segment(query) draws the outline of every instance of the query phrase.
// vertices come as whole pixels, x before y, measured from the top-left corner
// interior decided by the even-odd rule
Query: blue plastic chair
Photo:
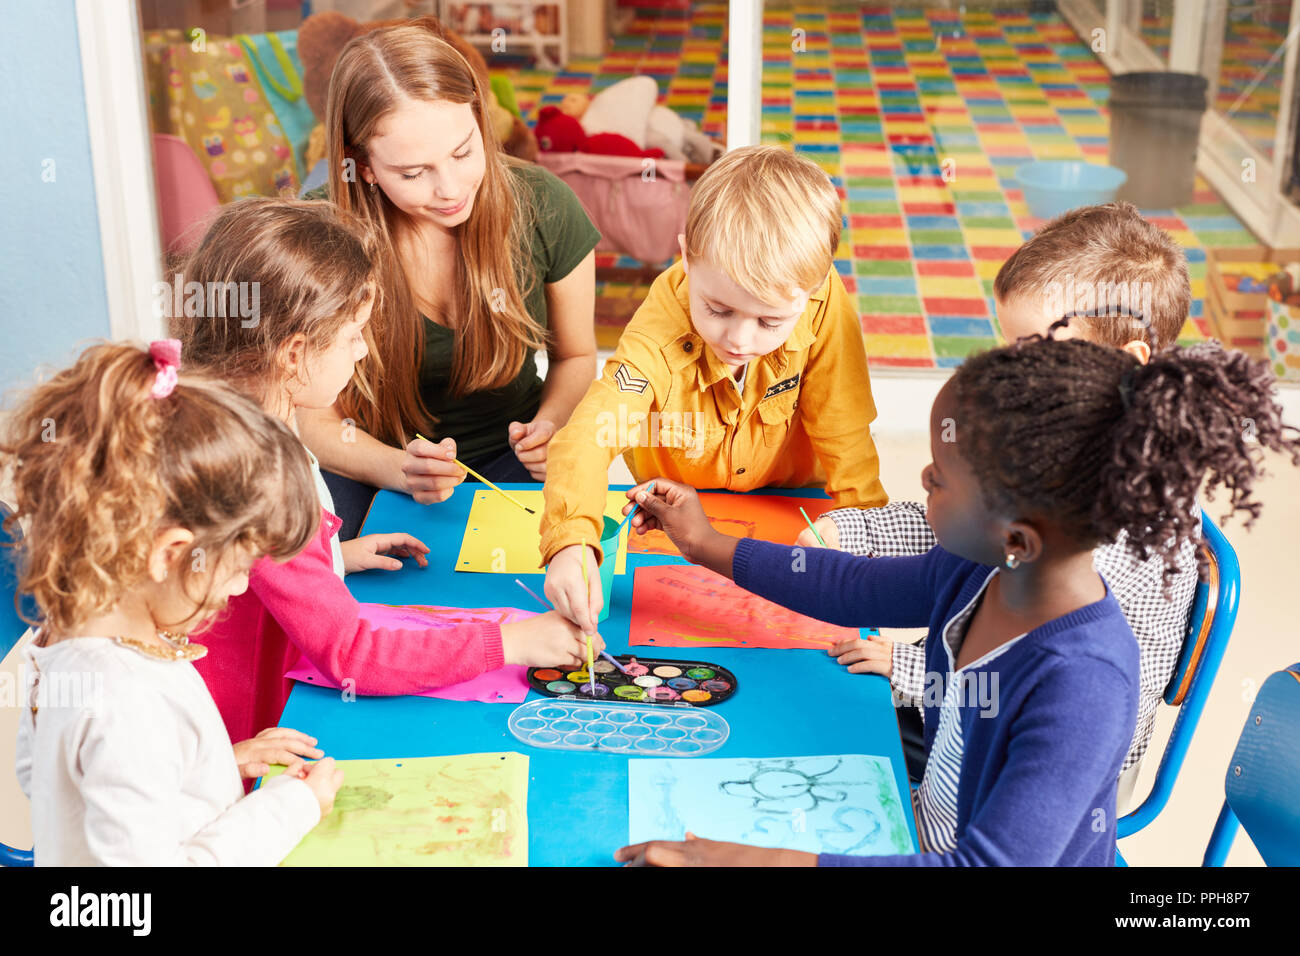
[[[1225,800],[1209,840],[1204,859],[1204,866],[1223,866],[1239,826],[1245,829],[1267,866],[1300,866],[1300,746],[1300,662],[1269,677],[1256,696],[1232,757],[1226,777]]]
[[[1132,835],[1149,825],[1165,807],[1183,763],[1230,638],[1238,611],[1241,579],[1239,562],[1235,550],[1206,513],[1202,511],[1202,547],[1209,564],[1208,580],[1198,583],[1183,648],[1177,666],[1164,694],[1165,703],[1180,708],[1174,727],[1161,759],[1151,791],[1140,805],[1117,821],[1117,837],[1121,839]],[[1117,865],[1127,865],[1117,848]]]
[[[17,583],[15,561],[16,549],[8,546],[9,542],[21,540],[21,531],[15,527],[13,536],[4,531],[2,523],[12,512],[0,502],[0,660],[4,659],[22,637],[28,626],[19,614],[15,602]],[[33,851],[16,849],[0,843],[0,866],[33,866]],[[30,616],[34,616],[34,608],[26,601],[23,610]]]

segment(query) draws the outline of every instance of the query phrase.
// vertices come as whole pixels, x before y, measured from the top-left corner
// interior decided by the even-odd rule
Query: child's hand
[[[531,618],[502,625],[501,630],[505,663],[536,667],[586,668],[586,637],[581,629],[554,610]],[[599,634],[592,634],[591,641],[593,658],[604,649],[605,643]]]
[[[741,844],[704,840],[687,831],[685,842],[655,841],[624,847],[615,852],[615,859],[627,866],[648,866],[671,867],[694,866],[711,867],[770,866],[815,866],[817,862],[816,854],[790,850],[761,848]]]
[[[467,472],[454,462],[457,453],[455,441],[447,437],[436,444],[424,439],[416,438],[405,447],[405,458],[401,467],[402,485],[400,489],[411,495],[417,503],[424,504],[440,502],[450,497],[455,487],[465,479]]]
[[[425,556],[430,550],[424,543],[409,534],[399,532],[384,534],[369,534],[340,543],[346,573],[370,569],[398,570],[402,569],[401,557],[414,557],[420,567],[428,567],[428,562]]]
[[[626,494],[632,501],[621,511],[625,515],[636,505],[640,506],[630,523],[642,534],[652,530],[663,530],[686,558],[694,563],[700,563],[697,558],[701,543],[708,537],[716,534],[703,509],[697,492],[689,486],[663,478],[658,478],[628,490]],[[648,490],[651,483],[654,487]]]
[[[335,795],[341,786],[344,778],[344,771],[336,768],[334,758],[326,757],[305,767],[305,776],[302,768],[290,768],[298,770],[297,775],[308,785],[317,799],[322,817],[328,815],[333,808]]]
[[[879,636],[873,636],[867,639],[853,638],[840,642],[828,650],[829,654],[837,659],[838,664],[847,665],[850,673],[878,673],[888,678],[892,676],[892,648],[894,642]]]
[[[254,737],[234,744],[233,751],[242,778],[254,778],[262,776],[269,772],[271,763],[290,765],[301,762],[300,757],[315,759],[323,756],[323,751],[316,748],[317,739],[289,728],[274,727],[263,730]]]
[[[813,526],[825,542],[825,548],[839,549],[839,537],[838,530],[833,520],[823,514],[813,522]],[[805,548],[822,547],[811,529],[805,527],[798,536],[796,540],[797,545]]]
[[[548,445],[557,430],[556,425],[548,420],[536,419],[528,423],[511,422],[508,427],[508,440],[517,458],[525,467],[535,481],[545,481]]]
[[[557,611],[587,634],[595,634],[597,619],[603,607],[603,590],[594,550],[582,545],[571,545],[556,552],[547,568],[544,591]],[[585,560],[587,585],[584,589],[582,565]]]

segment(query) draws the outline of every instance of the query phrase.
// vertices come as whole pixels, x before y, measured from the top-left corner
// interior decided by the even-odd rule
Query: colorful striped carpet
[[[966,11],[778,3],[764,5],[761,140],[788,145],[822,165],[845,200],[846,225],[835,265],[857,299],[872,367],[932,369],[954,367],[969,353],[995,344],[998,335],[991,297],[992,280],[1005,257],[1042,223],[1031,217],[1014,179],[1016,166],[1031,159],[1072,158],[1106,162],[1108,72],[1058,15],[1031,15],[1023,9]],[[725,135],[726,75],[726,3],[697,3],[684,10],[643,10],[599,59],[574,59],[558,74],[524,69],[510,71],[522,112],[531,122],[539,108],[575,91],[596,92],[629,75],[653,75],[664,103],[721,141]],[[1206,246],[1248,245],[1255,240],[1199,177],[1193,204],[1175,209],[1143,211],[1187,248],[1195,303],[1184,337],[1192,340],[1206,333],[1202,310]],[[598,287],[601,345],[609,347],[645,292],[645,283],[608,281]],[[635,266],[633,261],[605,255],[601,265]]]

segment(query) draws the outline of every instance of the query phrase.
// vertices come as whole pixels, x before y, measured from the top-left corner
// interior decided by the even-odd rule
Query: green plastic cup
[[[597,623],[606,621],[609,615],[619,542],[619,523],[606,515],[604,522],[600,544],[603,555],[600,567],[600,573],[603,596],[603,606]]]

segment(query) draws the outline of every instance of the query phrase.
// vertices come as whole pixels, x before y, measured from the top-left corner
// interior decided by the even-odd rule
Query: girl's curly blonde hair
[[[7,419],[0,440],[0,473],[14,487],[15,513],[5,522],[8,531],[20,520],[25,527],[19,564],[19,592],[34,596],[39,618],[26,621],[61,635],[74,635],[83,623],[112,609],[124,596],[147,581],[149,557],[156,532],[182,526],[194,534],[190,560],[180,562],[181,585],[200,611],[212,609],[210,573],[231,548],[242,545],[255,554],[285,559],[298,553],[313,537],[321,515],[314,480],[300,442],[286,426],[213,378],[182,370],[176,388],[164,399],[150,396],[158,372],[149,353],[132,344],[109,343],[90,346],[73,365],[32,389]],[[207,578],[208,589],[197,595],[195,581]]]

